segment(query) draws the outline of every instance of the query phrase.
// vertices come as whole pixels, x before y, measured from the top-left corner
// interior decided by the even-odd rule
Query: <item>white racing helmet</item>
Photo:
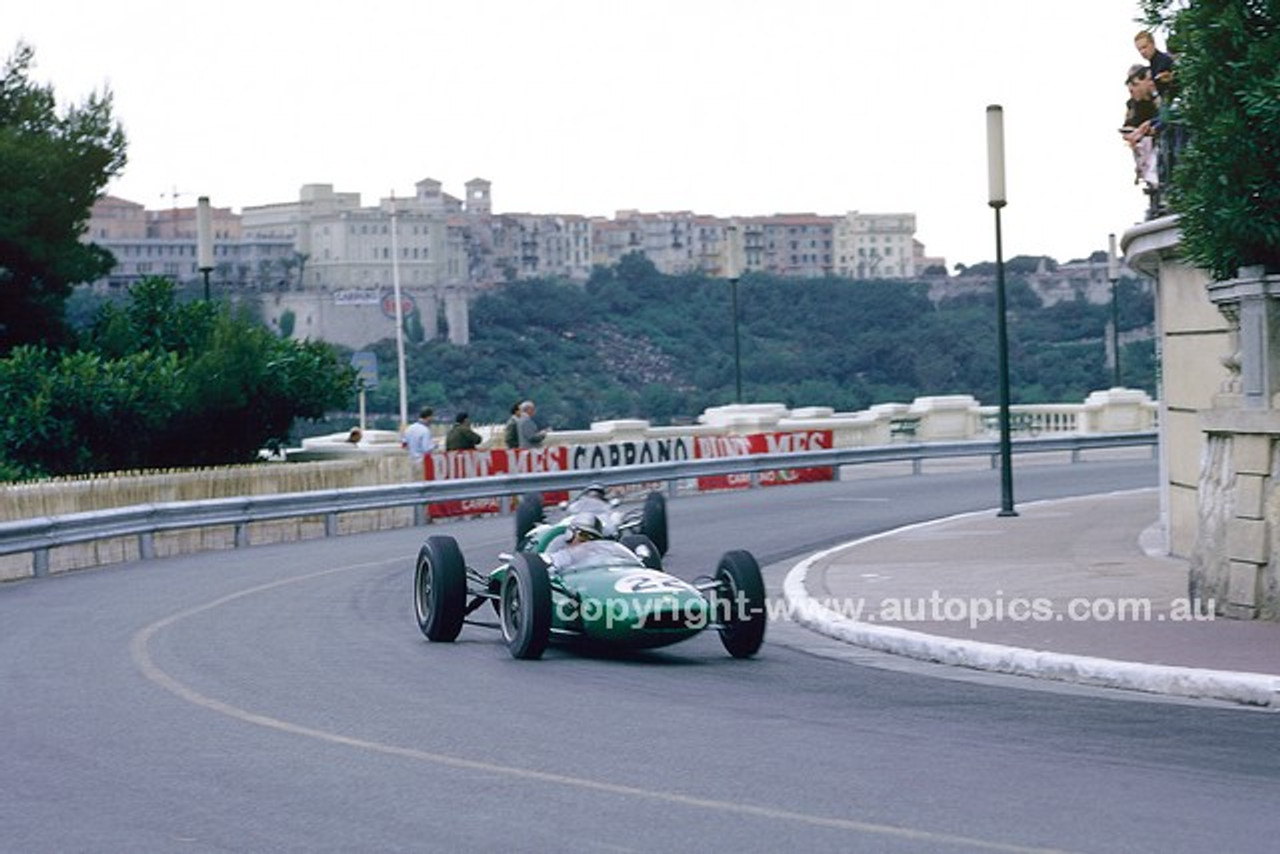
[[[571,534],[582,539],[591,540],[601,539],[604,535],[603,525],[598,515],[588,512],[581,512],[574,515],[570,520],[568,527]]]

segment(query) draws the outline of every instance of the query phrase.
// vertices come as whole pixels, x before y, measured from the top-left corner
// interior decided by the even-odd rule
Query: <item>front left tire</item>
[[[466,614],[466,567],[464,558],[455,539],[448,536],[430,536],[419,551],[415,572],[415,612],[419,627],[424,636],[434,642],[453,642],[460,633]]]

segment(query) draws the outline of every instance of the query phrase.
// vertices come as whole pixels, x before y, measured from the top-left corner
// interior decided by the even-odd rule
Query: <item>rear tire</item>
[[[502,584],[500,603],[500,619],[503,636],[509,651],[514,658],[531,660],[540,658],[549,643],[552,618],[552,605],[550,583],[546,563],[540,555],[521,552],[510,567]]]
[[[715,577],[718,584],[715,604],[716,616],[721,622],[719,633],[723,647],[735,658],[753,657],[762,645],[767,619],[765,608],[765,589],[759,566],[750,552],[738,550],[725,553],[718,564]]]
[[[516,547],[519,549],[528,533],[536,526],[544,521],[544,507],[541,493],[536,493],[523,494],[516,509]]]
[[[669,546],[666,511],[666,499],[662,493],[654,491],[647,494],[643,505],[641,532],[649,538],[657,548],[660,555],[665,556]]]
[[[415,572],[415,612],[419,627],[424,636],[434,642],[453,642],[459,634],[464,621],[466,608],[466,564],[455,539],[448,536],[430,536],[419,551]]]

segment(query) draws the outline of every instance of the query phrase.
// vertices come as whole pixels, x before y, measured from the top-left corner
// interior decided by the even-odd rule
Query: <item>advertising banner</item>
[[[698,437],[694,440],[697,459],[730,457],[767,453],[789,453],[832,448],[832,434],[831,430],[817,430],[753,434],[745,436]],[[757,481],[762,486],[776,486],[794,483],[826,481],[834,479],[834,470],[830,467],[803,468],[760,472]],[[749,488],[752,476],[746,473],[698,477],[699,491]]]
[[[513,474],[600,470],[691,459],[693,455],[693,440],[684,436],[665,439],[524,449],[504,449],[461,451],[436,451],[424,460],[426,480],[476,478]],[[430,518],[496,513],[501,510],[501,498],[432,503],[429,508]],[[568,498],[567,492],[550,492],[543,495],[545,506],[552,506]]]
[[[511,474],[602,470],[654,463],[768,453],[787,453],[831,448],[832,431],[820,430],[716,437],[678,437],[630,442],[590,444],[527,449],[508,449],[453,451],[438,451],[425,458],[426,480],[480,478]],[[499,513],[502,499],[496,497],[461,501],[438,502],[429,505],[429,517],[436,518]],[[762,472],[757,478],[761,486],[771,486],[831,480],[835,475],[830,466]],[[697,478],[698,490],[747,489],[752,481],[749,473]],[[547,492],[542,496],[547,507],[568,499],[568,492]],[[661,488],[661,484],[629,485],[627,492]]]

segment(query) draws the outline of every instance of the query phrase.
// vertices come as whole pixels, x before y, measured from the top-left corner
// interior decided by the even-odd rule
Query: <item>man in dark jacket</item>
[[[504,444],[506,448],[515,449],[519,447],[518,427],[518,423],[520,412],[520,401],[512,405],[510,416],[504,427]]]
[[[468,413],[460,412],[455,416],[455,420],[446,437],[446,450],[450,451],[475,449],[483,441],[481,436],[471,427]]]

